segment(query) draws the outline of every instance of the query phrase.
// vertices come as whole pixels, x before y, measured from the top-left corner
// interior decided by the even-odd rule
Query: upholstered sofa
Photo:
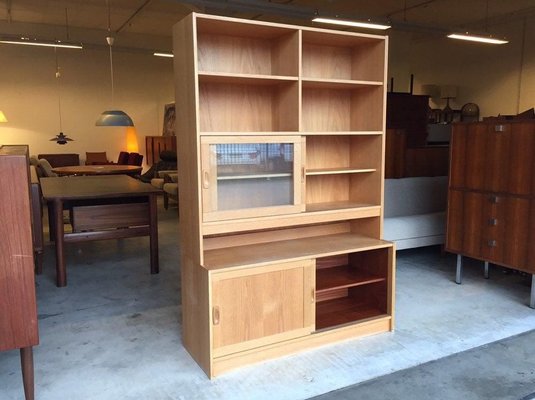
[[[448,179],[445,175],[437,177],[416,177],[396,179],[385,179],[384,240],[395,241],[397,250],[413,248],[432,245],[443,244],[445,239],[447,192]]]

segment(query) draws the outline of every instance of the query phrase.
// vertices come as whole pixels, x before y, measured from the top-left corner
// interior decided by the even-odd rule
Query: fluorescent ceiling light
[[[165,57],[172,58],[175,56],[171,53],[161,52],[154,52],[153,54],[154,56]]]
[[[385,30],[392,27],[388,25],[377,24],[369,22],[363,22],[343,20],[339,19],[323,18],[313,18],[312,22],[316,22],[332,24],[347,26],[356,27]]]
[[[509,42],[506,40],[498,39],[490,37],[481,36],[477,36],[466,34],[452,34],[448,35],[448,38],[477,42],[492,44],[505,44]]]
[[[20,39],[0,39],[0,43],[8,44],[27,45],[34,46],[55,47],[77,49],[81,49],[83,48],[81,43],[72,43],[57,41],[40,40],[21,37]]]
[[[172,58],[175,56],[171,53],[155,52],[153,54],[154,56],[165,57]]]

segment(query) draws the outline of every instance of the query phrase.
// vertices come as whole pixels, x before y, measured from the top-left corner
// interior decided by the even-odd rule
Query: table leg
[[[457,256],[456,273],[455,283],[460,284],[462,283],[462,255],[458,254]]]
[[[49,229],[49,240],[54,242],[55,238],[55,224],[54,203],[48,201],[47,206],[48,217]]]
[[[531,295],[530,293],[530,305],[529,303],[530,308],[534,308],[535,310],[535,274],[532,274]]]
[[[26,400],[34,400],[34,371],[33,354],[33,350],[31,346],[20,349],[21,364],[22,373],[24,390]]]
[[[158,240],[157,210],[157,199],[155,194],[149,195],[150,229],[150,254],[151,274],[155,274],[159,273],[159,263]]]
[[[490,262],[486,261],[484,263],[484,277],[485,279],[489,279],[489,263]]]
[[[56,284],[58,287],[62,287],[66,286],[66,269],[64,255],[64,236],[63,213],[63,204],[61,200],[57,199],[54,202],[54,210],[55,232],[56,261]]]

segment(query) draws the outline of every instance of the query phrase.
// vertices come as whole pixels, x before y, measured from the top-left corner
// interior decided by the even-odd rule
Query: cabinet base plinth
[[[375,318],[371,320],[330,330],[318,332],[302,337],[254,349],[217,358],[213,360],[211,373],[205,371],[210,378],[215,377],[227,371],[250,364],[268,360],[296,353],[305,350],[345,340],[354,339],[375,334],[387,332],[393,330],[393,319],[389,316],[385,316],[380,318]]]

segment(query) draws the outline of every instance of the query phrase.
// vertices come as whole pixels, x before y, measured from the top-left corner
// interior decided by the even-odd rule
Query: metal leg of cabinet
[[[489,263],[490,262],[486,261],[484,263],[484,277],[485,279],[489,279]]]
[[[462,259],[462,255],[458,254],[457,256],[456,271],[455,283],[460,284],[462,283],[462,270],[463,264],[462,266],[463,261]]]
[[[532,274],[531,295],[530,293],[530,303],[529,305],[530,307],[535,309],[535,274]]]

